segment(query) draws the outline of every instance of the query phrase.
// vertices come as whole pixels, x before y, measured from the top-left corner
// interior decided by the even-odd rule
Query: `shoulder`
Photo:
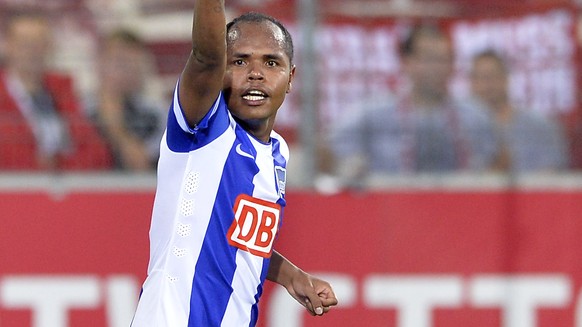
[[[215,141],[228,130],[232,129],[233,121],[228,112],[224,98],[222,94],[218,96],[215,102],[201,121],[196,126],[190,126],[186,120],[182,110],[178,96],[178,92],[175,91],[173,100],[170,106],[170,111],[167,117],[166,142],[169,148],[175,152],[189,152],[203,147]]]
[[[525,128],[529,127],[531,129],[546,130],[559,131],[560,127],[559,123],[554,119],[552,117],[546,116],[538,112],[531,111],[527,111],[519,108],[516,112],[516,121]]]
[[[488,108],[480,101],[474,98],[470,97],[464,98],[457,98],[452,100],[451,102],[459,114],[465,121],[477,123],[480,122],[490,122],[491,119]]]
[[[374,97],[358,103],[351,105],[344,109],[343,113],[333,122],[333,130],[348,130],[353,132],[355,129],[364,128],[370,124],[374,124],[378,123],[385,124],[396,119],[394,113],[397,109],[399,104],[398,100],[391,96],[382,96],[378,97]]]
[[[393,117],[392,113],[393,113],[404,100],[399,100],[391,96],[379,96],[367,100],[353,107],[352,110],[358,112],[365,117],[371,117],[384,116]]]
[[[270,136],[275,146],[278,146],[279,149],[278,149],[282,156],[286,158],[288,160],[290,153],[288,145],[284,138],[281,135],[274,131],[272,131]]]
[[[454,98],[450,100],[454,107],[461,111],[480,112],[486,112],[487,108],[485,104],[480,100],[473,97],[463,97],[461,98]]]
[[[174,116],[178,124],[183,131],[187,133],[194,134],[201,130],[205,130],[216,124],[215,122],[219,121],[223,123],[219,125],[222,127],[230,121],[226,101],[222,92],[220,92],[212,105],[206,114],[198,124],[192,127],[187,121],[185,117],[181,98],[178,93],[180,81],[178,81],[174,89],[173,100],[170,108],[171,112],[171,116]]]

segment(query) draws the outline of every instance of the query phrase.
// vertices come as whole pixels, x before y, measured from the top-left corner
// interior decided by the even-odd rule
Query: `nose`
[[[248,80],[262,80],[264,79],[264,75],[260,64],[252,64],[250,65],[249,66],[248,74],[247,76]]]

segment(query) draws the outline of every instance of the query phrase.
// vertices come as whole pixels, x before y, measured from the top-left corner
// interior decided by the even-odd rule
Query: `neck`
[[[429,94],[431,95],[423,94],[421,95],[417,94],[413,94],[412,100],[415,107],[420,108],[433,108],[442,106],[446,101],[446,96],[442,94]]]
[[[273,128],[273,124],[269,121],[259,120],[244,121],[236,118],[234,119],[250,134],[255,138],[260,141],[266,143],[270,142],[270,138],[271,132]]]
[[[495,113],[494,113],[496,121],[502,124],[506,124],[510,122],[512,118],[513,114],[513,112],[512,108],[510,104],[506,102],[502,102],[504,103],[499,104],[493,108]]]

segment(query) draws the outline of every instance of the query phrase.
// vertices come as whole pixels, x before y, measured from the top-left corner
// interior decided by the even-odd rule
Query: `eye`
[[[245,63],[243,59],[237,59],[233,61],[233,64],[236,66],[243,66],[244,64]]]
[[[278,66],[278,63],[274,60],[270,60],[266,62],[266,65],[269,67],[274,67]]]

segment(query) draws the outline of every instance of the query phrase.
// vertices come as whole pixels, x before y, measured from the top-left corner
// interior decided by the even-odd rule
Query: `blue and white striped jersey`
[[[183,115],[176,89],[168,118],[167,128],[161,143],[157,186],[150,231],[150,262],[132,327],[172,327],[255,326],[258,314],[258,302],[267,273],[274,239],[281,224],[285,199],[286,165],[289,154],[287,143],[274,131],[269,144],[262,143],[251,136],[237,124],[229,112],[222,93],[204,119],[194,129],[188,126]]]

